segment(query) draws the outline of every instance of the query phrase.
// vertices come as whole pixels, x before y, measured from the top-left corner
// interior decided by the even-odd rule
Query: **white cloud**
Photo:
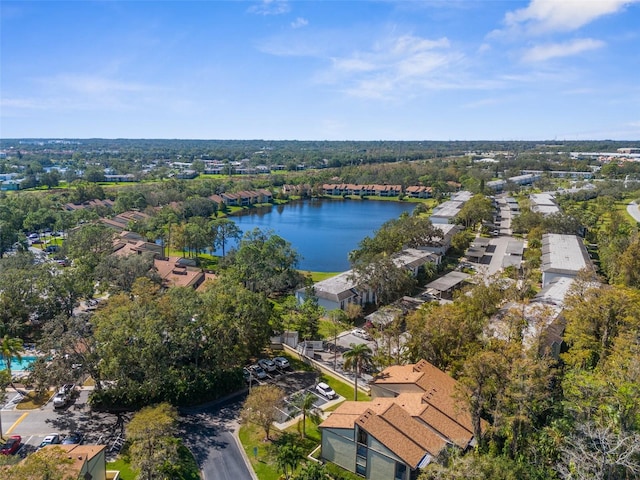
[[[101,76],[86,74],[73,74],[66,73],[48,77],[39,78],[31,80],[36,86],[37,95],[30,97],[13,96],[9,93],[2,99],[2,107],[16,114],[32,110],[49,110],[68,111],[104,109],[110,111],[127,111],[143,105],[158,104],[167,100],[167,90],[154,85],[123,81]]]
[[[558,31],[573,31],[603,16],[616,13],[622,10],[627,6],[640,0],[531,0],[530,4],[525,8],[509,12],[505,16],[505,23],[508,27],[517,29],[524,28],[528,33],[537,34]]]
[[[291,23],[291,27],[295,29],[300,28],[307,26],[309,22],[305,18],[301,17],[297,17],[296,20]]]
[[[285,0],[262,0],[261,2],[248,8],[248,12],[261,15],[278,15],[287,13],[290,11],[290,7],[289,3]]]
[[[139,92],[148,90],[150,87],[147,85],[123,82],[98,76],[88,75],[62,74],[55,77],[40,80],[51,88],[63,89],[82,94],[105,94],[119,92]]]
[[[499,98],[486,98],[467,103],[462,105],[463,108],[473,109],[496,105],[504,102],[505,98],[501,97]]]
[[[413,92],[426,89],[452,88],[456,81],[452,67],[464,58],[462,54],[452,49],[449,40],[445,37],[433,40],[410,35],[404,35],[380,41],[368,51],[357,51],[346,57],[333,57],[331,69],[319,77],[324,83],[344,85],[344,91],[353,96],[369,98],[391,98],[411,96]]]
[[[523,56],[523,61],[528,62],[542,62],[550,59],[571,56],[604,47],[605,43],[599,40],[585,38],[583,39],[577,39],[561,43],[553,43],[537,45],[527,50]]]
[[[480,54],[490,51],[492,48],[490,44],[485,42],[480,45],[477,50],[477,53]]]

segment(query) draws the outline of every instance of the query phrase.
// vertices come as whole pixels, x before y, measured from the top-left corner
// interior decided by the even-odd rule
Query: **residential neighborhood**
[[[302,182],[265,185],[264,172],[188,178],[143,183],[110,178],[41,191],[28,189],[0,198],[0,210],[16,216],[0,230],[4,258],[0,259],[0,310],[20,320],[12,324],[2,313],[5,384],[2,414],[8,472],[28,468],[31,462],[52,461],[73,477],[133,479],[147,468],[168,472],[190,471],[205,478],[303,478],[307,470],[322,472],[330,478],[425,480],[471,463],[485,473],[493,462],[503,462],[526,478],[541,472],[560,476],[580,442],[590,442],[588,418],[605,419],[572,393],[577,377],[597,364],[612,382],[602,404],[621,394],[632,375],[634,358],[625,342],[638,312],[636,266],[635,183],[611,181],[605,185],[579,176],[523,173],[500,192],[479,181],[425,183],[426,174],[414,174],[415,182],[313,180],[327,165],[292,171]],[[522,463],[519,455],[545,441],[536,434],[570,413],[584,423],[565,425],[554,461]],[[150,462],[142,448],[146,425],[158,424],[179,450],[158,439],[164,466]],[[323,272],[352,228],[356,232],[360,223],[378,224],[344,250],[349,269]],[[581,340],[596,335],[588,322],[616,322],[605,351]],[[282,232],[302,234],[303,244],[313,244],[311,259],[303,259]],[[634,422],[614,433],[633,456]],[[247,218],[289,222],[286,230],[253,227]],[[616,215],[608,188],[626,198]],[[496,159],[466,165],[481,165],[495,178]],[[611,471],[627,472],[636,467],[610,463]],[[425,161],[412,168],[439,172]],[[189,173],[191,163],[180,160],[175,166]],[[505,453],[490,453],[498,443]],[[383,175],[393,176],[393,164]]]

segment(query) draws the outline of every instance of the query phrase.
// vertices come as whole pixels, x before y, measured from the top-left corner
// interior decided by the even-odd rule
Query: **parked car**
[[[251,371],[247,368],[243,368],[243,377],[246,383],[248,383],[251,381],[252,375]]]
[[[325,397],[330,400],[335,398],[337,395],[335,391],[327,384],[323,382],[319,382],[316,387],[316,391],[321,395]]]
[[[358,337],[362,338],[366,340],[372,340],[372,338],[366,330],[359,328],[357,328],[352,331],[352,334]]]
[[[61,391],[58,391],[53,398],[53,405],[55,409],[62,408],[66,406],[69,400],[69,395]]]
[[[81,444],[83,440],[83,434],[80,432],[71,432],[70,434],[65,437],[61,444],[65,445],[66,444]]]
[[[53,433],[46,436],[39,446],[38,449],[45,447],[43,446],[51,445],[60,444],[60,435],[57,433]]]
[[[60,386],[59,392],[67,394],[71,394],[74,388],[74,385],[69,383],[70,384],[64,384],[61,388]]]
[[[272,360],[268,359],[260,359],[258,362],[261,368],[268,372],[272,372],[276,371],[276,365]]]
[[[54,253],[59,251],[59,246],[57,245],[50,245],[45,248],[45,252],[48,253]]]
[[[279,357],[274,357],[273,361],[278,368],[282,369],[286,369],[290,367],[289,360],[284,357]]]
[[[259,364],[255,364],[250,367],[250,370],[253,376],[260,380],[266,379],[267,377],[267,373],[261,368]]]
[[[21,445],[21,436],[18,435],[14,435],[9,437],[4,445],[0,446],[0,454],[7,455],[11,455],[16,453],[20,449]]]

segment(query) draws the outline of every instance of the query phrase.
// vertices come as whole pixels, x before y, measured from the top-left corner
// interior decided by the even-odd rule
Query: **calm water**
[[[350,268],[347,256],[349,252],[357,247],[359,242],[366,236],[371,236],[385,221],[399,217],[403,211],[411,212],[416,204],[390,201],[358,200],[310,200],[275,206],[271,208],[251,210],[245,215],[231,217],[243,232],[249,231],[257,227],[264,231],[271,230],[291,243],[294,249],[303,257],[299,265],[301,269],[315,271],[332,272],[343,271]]]
[[[12,372],[22,371],[27,369],[36,359],[38,357],[32,356],[23,356],[21,361],[19,361],[15,358],[12,358],[11,363],[11,368]],[[0,359],[0,370],[6,370],[6,365],[4,359]]]

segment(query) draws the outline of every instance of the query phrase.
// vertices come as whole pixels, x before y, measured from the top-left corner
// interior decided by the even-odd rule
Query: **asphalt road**
[[[637,203],[635,201],[630,203],[627,206],[627,210],[630,215],[638,222],[640,222],[640,209]]]
[[[257,479],[253,471],[248,468],[234,432],[239,429],[238,418],[244,395],[221,405],[185,412],[181,415],[180,424],[181,436],[193,454],[201,470],[202,478],[206,480],[240,480]]]

